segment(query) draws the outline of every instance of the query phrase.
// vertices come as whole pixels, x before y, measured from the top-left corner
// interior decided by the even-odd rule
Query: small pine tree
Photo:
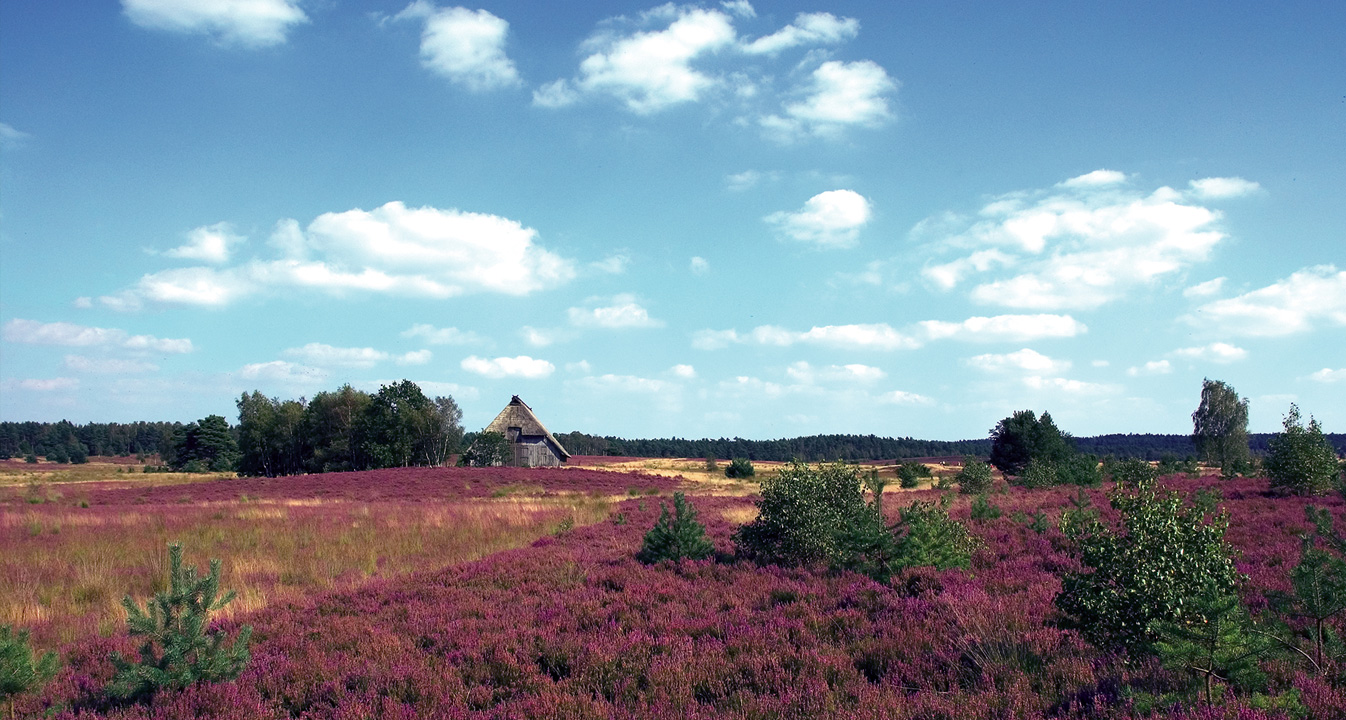
[[[987,520],[998,519],[1002,514],[1002,509],[990,502],[986,494],[980,494],[974,498],[970,508],[970,517],[974,520]]]
[[[939,503],[915,501],[908,507],[901,510],[901,518],[895,529],[904,532],[898,541],[897,553],[901,567],[932,566],[940,570],[956,567],[966,568],[970,565],[971,556],[982,544],[979,539],[969,533],[965,526],[949,517],[948,508],[950,496],[946,495]]]
[[[728,478],[746,478],[755,476],[755,469],[750,460],[746,458],[733,458],[725,470],[725,476]]]
[[[661,502],[660,516],[653,528],[644,537],[642,547],[636,558],[645,564],[653,564],[662,560],[705,559],[714,553],[713,545],[705,536],[704,526],[698,522],[696,510],[686,501],[683,493],[677,492],[673,498],[673,514],[670,515],[668,507]]]
[[[126,659],[115,651],[110,658],[117,671],[105,691],[114,700],[135,702],[148,699],[160,690],[180,689],[199,681],[204,682],[232,679],[240,674],[250,659],[248,648],[252,628],[244,625],[232,643],[225,647],[226,634],[219,630],[208,630],[209,615],[233,601],[235,594],[232,590],[219,597],[220,560],[211,560],[209,576],[198,578],[196,567],[183,567],[181,544],[169,544],[170,586],[167,592],[159,592],[143,611],[128,594],[122,601],[128,615],[129,635],[145,638],[138,662]]]
[[[1262,634],[1255,632],[1246,609],[1235,593],[1217,593],[1198,596],[1184,618],[1179,620],[1166,619],[1155,623],[1156,640],[1155,649],[1166,668],[1190,672],[1201,682],[1205,703],[1213,704],[1215,680],[1226,680],[1244,690],[1264,690],[1266,679],[1259,666],[1259,659],[1270,650],[1270,641]]]
[[[1281,617],[1306,623],[1311,651],[1303,652],[1321,675],[1325,673],[1335,659],[1331,646],[1335,638],[1329,625],[1330,621],[1346,612],[1346,562],[1340,555],[1346,548],[1346,543],[1335,530],[1329,510],[1307,506],[1306,515],[1316,531],[1303,537],[1300,562],[1291,570],[1291,594],[1278,591],[1267,594],[1270,605]],[[1291,647],[1297,647],[1292,633],[1286,628],[1284,634],[1292,636],[1284,642]]]
[[[0,626],[0,699],[8,702],[10,719],[14,717],[14,703],[19,695],[39,689],[54,676],[59,667],[59,659],[55,652],[48,651],[35,661],[33,651],[28,642],[29,633],[25,630],[14,631],[11,625]]]
[[[921,479],[932,477],[932,473],[928,467],[922,463],[914,462],[906,462],[898,465],[897,472],[901,487],[905,489],[909,489],[918,487]]]
[[[992,467],[972,456],[967,456],[964,461],[963,467],[955,477],[955,481],[959,484],[959,492],[963,494],[980,495],[990,490],[993,480]]]

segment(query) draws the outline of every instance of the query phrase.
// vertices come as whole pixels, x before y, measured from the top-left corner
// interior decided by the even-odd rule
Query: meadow
[[[1006,489],[989,497],[1002,511],[1000,518],[971,520],[969,497],[957,497],[951,509],[984,543],[967,570],[908,569],[883,585],[855,573],[761,567],[733,560],[731,533],[754,514],[753,498],[676,477],[609,470],[410,469],[359,473],[69,491],[58,502],[28,503],[17,486],[3,506],[5,548],[17,548],[25,558],[0,570],[6,602],[17,587],[47,587],[52,602],[93,581],[115,600],[128,589],[141,600],[161,582],[164,542],[181,539],[191,563],[222,556],[226,586],[243,591],[220,627],[253,626],[252,662],[237,680],[158,695],[151,704],[112,708],[99,694],[112,672],[108,652],[134,649],[111,614],[92,622],[90,612],[36,617],[35,641],[61,650],[66,666],[41,694],[20,699],[19,711],[56,716],[275,718],[710,718],[1217,718],[1346,717],[1346,691],[1288,659],[1267,660],[1268,696],[1230,698],[1216,708],[1154,700],[1182,684],[1180,675],[1150,662],[1135,663],[1101,652],[1063,625],[1053,603],[1061,572],[1081,567],[1054,521],[1071,500],[1073,489]],[[1305,504],[1325,505],[1342,526],[1346,509],[1339,498],[1273,497],[1264,479],[1170,478],[1165,483],[1185,493],[1218,489],[1231,518],[1227,539],[1239,552],[1238,569],[1248,576],[1244,598],[1255,611],[1267,608],[1266,593],[1289,588],[1289,571],[1298,560]],[[713,560],[643,566],[633,557],[667,497],[674,489],[687,490],[720,556]],[[889,515],[911,499],[935,499],[939,491],[924,489],[889,498]],[[1040,533],[1025,520],[1041,510],[1048,520]],[[1104,488],[1088,495],[1108,515]],[[43,605],[41,596],[14,605]]]

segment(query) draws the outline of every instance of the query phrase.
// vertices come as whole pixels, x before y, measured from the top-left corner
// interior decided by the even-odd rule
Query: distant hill
[[[612,436],[596,436],[578,432],[555,434],[570,453],[581,455],[605,455],[635,457],[677,457],[700,458],[711,456],[721,459],[743,457],[753,460],[772,460],[783,461],[797,458],[808,461],[843,460],[882,460],[921,457],[974,455],[987,456],[990,451],[990,439],[944,441],[881,437],[873,435],[818,435],[770,440],[750,440],[741,438],[697,439],[669,438],[647,439],[628,439]],[[1102,456],[1133,457],[1156,460],[1167,454],[1182,458],[1196,453],[1190,435],[1166,434],[1107,434],[1096,436],[1074,438],[1077,450]],[[1250,447],[1255,454],[1265,454],[1271,433],[1250,434]],[[1346,433],[1328,433],[1327,437],[1340,454],[1346,452]]]

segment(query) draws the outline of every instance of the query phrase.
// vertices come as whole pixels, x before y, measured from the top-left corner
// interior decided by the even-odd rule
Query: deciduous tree
[[[1273,488],[1296,495],[1324,495],[1337,488],[1340,481],[1340,468],[1335,451],[1324,436],[1316,420],[1311,416],[1307,428],[1303,424],[1298,407],[1293,403],[1283,422],[1283,432],[1276,434],[1269,442],[1269,450],[1263,466]]]
[[[1247,434],[1248,414],[1248,401],[1240,398],[1235,390],[1225,382],[1204,379],[1199,407],[1192,415],[1194,425],[1193,440],[1199,454],[1207,463],[1219,466],[1225,476],[1230,477],[1243,473],[1249,462],[1250,457]]]

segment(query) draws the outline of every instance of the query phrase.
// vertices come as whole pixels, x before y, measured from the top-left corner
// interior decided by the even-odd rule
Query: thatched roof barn
[[[538,419],[529,406],[515,394],[510,402],[483,431],[503,434],[512,449],[512,460],[506,463],[511,466],[522,467],[557,466],[562,465],[571,456]]]

